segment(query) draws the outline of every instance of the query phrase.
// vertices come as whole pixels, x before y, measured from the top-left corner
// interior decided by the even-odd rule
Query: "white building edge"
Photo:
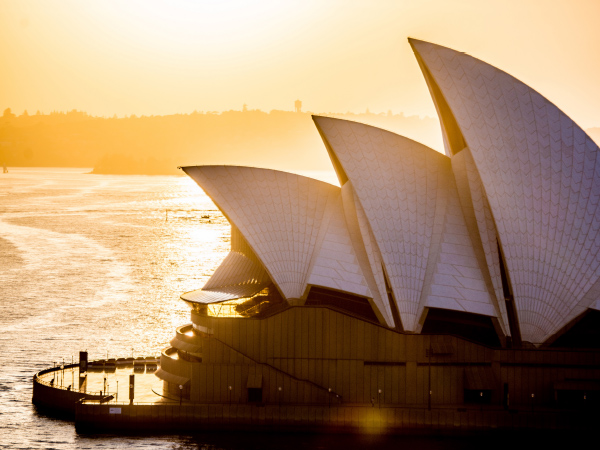
[[[313,117],[338,175],[342,188],[301,176],[265,169],[229,166],[203,166],[183,168],[208,194],[232,225],[232,251],[202,289],[181,296],[195,308],[227,308],[227,303],[276,297],[282,307],[320,304],[337,307],[385,326],[411,333],[427,332],[427,321],[469,316],[486,319],[503,345],[509,336],[514,342],[550,343],[590,308],[599,309],[600,297],[600,173],[599,150],[592,140],[555,106],[532,89],[497,68],[462,53],[433,44],[410,39],[439,114],[446,148],[446,156],[407,138],[364,124],[318,116]],[[259,310],[262,300],[249,309]]]

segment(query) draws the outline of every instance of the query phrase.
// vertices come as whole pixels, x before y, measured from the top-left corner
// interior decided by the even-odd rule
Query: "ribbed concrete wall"
[[[262,320],[211,318],[192,315],[194,323],[212,330],[211,337],[197,337],[204,347],[203,362],[193,366],[204,372],[200,378],[193,377],[193,388],[204,392],[202,401],[228,401],[227,386],[232,385],[237,398],[244,403],[247,378],[247,366],[258,365],[264,370],[263,402],[307,403],[327,401],[328,396],[313,396],[305,386],[316,386],[321,393],[331,388],[334,394],[340,395],[344,404],[370,404],[372,398],[379,398],[387,405],[423,407],[431,400],[431,405],[464,405],[465,374],[475,366],[486,372],[492,389],[492,405],[503,405],[504,386],[507,382],[511,405],[518,408],[531,406],[531,394],[535,393],[535,406],[556,407],[554,385],[566,379],[600,380],[600,354],[592,350],[586,351],[535,349],[528,350],[494,349],[454,336],[440,335],[407,335],[327,308],[311,307],[294,307],[274,316]],[[427,353],[430,347],[449,349],[449,354],[435,354],[430,358]],[[272,375],[267,374],[272,368],[280,371]],[[283,394],[278,393],[277,387],[282,387]],[[301,387],[298,380],[308,383]],[[173,367],[180,363],[172,361]]]

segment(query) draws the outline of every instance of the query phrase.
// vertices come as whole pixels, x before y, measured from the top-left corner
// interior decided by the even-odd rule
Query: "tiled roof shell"
[[[537,92],[512,76],[484,62],[463,53],[422,41],[410,40],[426,76],[430,76],[429,85],[436,84],[460,129],[481,181],[493,218],[509,277],[523,340],[538,343],[545,341],[598,300],[600,268],[600,153],[598,147],[587,134],[556,106]]]

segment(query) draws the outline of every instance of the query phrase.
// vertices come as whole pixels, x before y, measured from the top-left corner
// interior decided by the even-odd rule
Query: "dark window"
[[[366,298],[319,287],[311,287],[305,306],[329,306],[339,310],[345,311],[369,321],[379,322],[369,302]]]
[[[592,310],[587,310],[581,317],[581,319],[567,331],[558,338],[551,346],[554,347],[579,348],[600,348],[600,311]]]
[[[472,390],[464,389],[464,403],[475,404],[491,404],[492,390]]]
[[[262,401],[262,388],[248,388],[248,401],[254,403],[261,403]]]
[[[492,322],[491,317],[475,314],[444,309],[430,308],[427,315],[422,331],[422,333],[429,334],[449,334],[465,338],[472,341],[495,347],[500,347],[500,342]]]
[[[596,410],[600,405],[600,391],[596,390],[556,390],[556,398],[558,407],[566,409],[591,409]]]

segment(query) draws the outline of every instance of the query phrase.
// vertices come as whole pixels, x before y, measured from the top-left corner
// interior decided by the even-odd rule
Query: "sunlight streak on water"
[[[109,356],[155,355],[169,343],[176,327],[189,322],[189,308],[178,298],[181,293],[201,287],[229,250],[229,225],[207,196],[187,177],[163,177],[90,175],[79,169],[16,169],[0,177],[0,286],[2,290],[0,305],[0,356],[3,369],[0,385],[3,400],[0,404],[0,445],[12,448],[73,448],[90,442],[77,436],[72,424],[38,416],[31,404],[31,378],[33,373],[58,361],[68,361],[81,350],[88,350],[92,359]],[[158,441],[164,446],[170,439],[154,440],[132,439],[100,439],[93,442],[106,448],[155,447]]]
[[[13,225],[0,221],[0,235],[15,247],[22,262],[18,268],[13,268],[0,273],[0,286],[10,286],[16,274],[21,279],[32,280],[32,283],[18,284],[23,287],[16,294],[27,302],[20,303],[21,313],[27,312],[22,321],[15,321],[4,328],[5,332],[27,327],[61,327],[65,322],[100,309],[111,303],[124,302],[131,293],[132,281],[129,276],[129,267],[115,257],[112,251],[98,244],[94,240],[75,234],[64,234],[32,227]],[[62,298],[69,301],[55,301]]]

